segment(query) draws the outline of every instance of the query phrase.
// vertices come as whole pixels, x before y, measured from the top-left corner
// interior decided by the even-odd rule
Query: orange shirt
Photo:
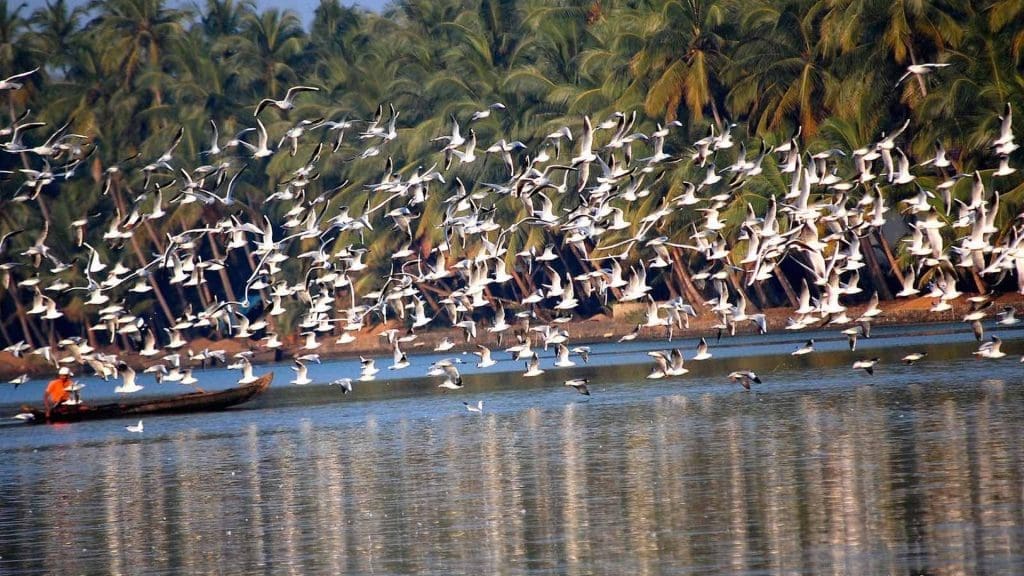
[[[71,384],[71,379],[58,377],[50,382],[47,387],[45,393],[46,399],[51,406],[69,400],[71,396],[70,392],[65,388]]]

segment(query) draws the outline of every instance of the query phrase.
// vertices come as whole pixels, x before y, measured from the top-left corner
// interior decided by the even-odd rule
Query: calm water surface
[[[468,377],[462,392],[441,394],[437,378],[357,384],[356,394],[344,397],[326,386],[288,387],[285,367],[274,389],[250,407],[217,414],[148,418],[143,435],[127,433],[119,420],[46,427],[0,425],[0,574],[281,573],[308,574],[1021,574],[1024,569],[1024,395],[1018,354],[1024,346],[1008,333],[1003,361],[974,360],[972,338],[956,333],[880,336],[859,354],[844,352],[845,341],[824,341],[812,356],[795,359],[786,354],[802,336],[774,334],[765,347],[720,347],[712,361],[687,364],[692,373],[672,380],[646,381],[647,365],[623,364],[645,358],[641,348],[595,350],[595,366],[558,371],[523,381],[516,372]],[[751,394],[728,382],[723,375],[746,366],[761,373],[766,382]],[[577,374],[591,377],[593,396],[588,400],[560,384]],[[868,355],[883,357],[874,377],[850,369],[853,359]],[[314,377],[326,379],[354,371],[352,362],[318,366]],[[928,360],[911,368],[897,362],[909,350],[928,349]],[[485,400],[483,414],[468,413],[461,403]],[[207,381],[237,377],[207,372]],[[679,343],[692,356],[693,341]]]

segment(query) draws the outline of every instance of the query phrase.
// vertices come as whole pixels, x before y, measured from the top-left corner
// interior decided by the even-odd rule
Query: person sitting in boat
[[[74,383],[71,379],[72,374],[69,368],[65,367],[61,367],[58,373],[58,377],[50,382],[47,386],[44,395],[44,400],[45,412],[47,419],[49,419],[51,411],[60,405],[68,403],[73,400],[72,392],[75,388]]]

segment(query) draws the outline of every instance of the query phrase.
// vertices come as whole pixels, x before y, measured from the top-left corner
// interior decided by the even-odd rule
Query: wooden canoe
[[[273,373],[267,373],[252,383],[216,392],[197,392],[164,398],[157,398],[97,405],[84,404],[71,406],[59,406],[51,412],[48,421],[43,410],[35,409],[23,410],[23,413],[32,413],[32,418],[25,420],[30,423],[66,423],[100,419],[214,411],[222,410],[248,401],[268,388],[273,377]]]

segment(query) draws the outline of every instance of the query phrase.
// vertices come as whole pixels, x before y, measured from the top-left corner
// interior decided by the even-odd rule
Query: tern
[[[540,362],[538,356],[535,355],[531,357],[530,361],[526,363],[527,371],[522,375],[525,377],[533,377],[538,376],[544,373],[544,370],[540,368]]]
[[[1006,353],[1001,351],[1002,340],[996,336],[992,336],[990,341],[981,344],[978,350],[973,353],[976,357],[983,358],[998,359],[1006,356]]]
[[[905,364],[909,365],[913,365],[927,356],[927,352],[915,352],[906,355],[901,359]]]
[[[438,387],[445,389],[452,390],[462,389],[463,383],[461,375],[456,366],[450,362],[439,363],[445,375],[445,379]]]
[[[874,366],[879,362],[879,358],[875,357],[876,358],[865,359],[861,359],[854,362],[852,366],[853,369],[864,369],[869,375],[873,375],[874,371]]]
[[[915,75],[918,76],[930,73],[936,70],[951,65],[948,63],[924,63],[920,64],[913,64],[908,66],[905,73],[897,80],[896,85],[898,85],[911,75]]]
[[[124,426],[128,432],[137,433],[142,433],[144,430],[143,420],[138,420],[137,424]]]
[[[589,396],[590,394],[588,387],[589,380],[585,378],[575,378],[564,381],[564,386],[568,386],[574,388],[580,394]]]
[[[808,354],[814,351],[814,339],[809,339],[804,345],[799,347],[790,354],[793,355],[803,355]]]
[[[37,67],[29,71],[10,76],[0,81],[0,90],[16,90],[22,88],[23,84],[24,83],[17,81],[28,76],[38,71],[40,67]]]
[[[738,382],[747,390],[751,390],[751,384],[754,383],[761,384],[762,381],[757,374],[751,371],[734,371],[728,376],[731,381]]]
[[[294,99],[297,93],[308,91],[319,91],[320,89],[316,87],[306,86],[295,86],[288,89],[283,100],[276,100],[269,98],[264,98],[257,106],[254,112],[253,116],[258,116],[263,109],[268,105],[272,105],[281,110],[289,110],[294,108]]]
[[[328,383],[328,385],[337,385],[341,389],[343,394],[347,394],[353,391],[353,386],[351,378],[339,378]]]

